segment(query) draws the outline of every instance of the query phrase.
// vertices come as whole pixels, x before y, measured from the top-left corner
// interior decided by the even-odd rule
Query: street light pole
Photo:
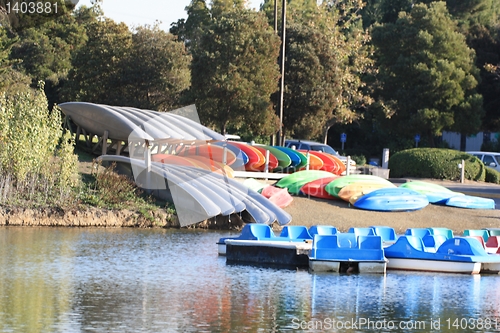
[[[283,120],[284,98],[284,91],[285,69],[285,50],[286,28],[286,0],[282,0],[282,36],[281,59],[281,68],[280,91],[280,99],[279,106],[280,116],[279,114],[280,120],[280,124],[278,142],[279,147],[284,145],[283,134]],[[275,5],[276,3],[277,0],[275,0]]]

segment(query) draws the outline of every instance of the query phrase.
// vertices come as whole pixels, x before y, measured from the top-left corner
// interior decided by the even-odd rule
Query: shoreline
[[[367,211],[353,208],[348,203],[341,200],[326,200],[301,196],[294,196],[291,205],[283,209],[293,216],[290,225],[302,225],[308,227],[315,225],[333,225],[340,231],[345,232],[351,227],[366,227],[378,225],[393,227],[398,234],[404,233],[407,228],[417,228],[440,227],[451,229],[458,236],[466,229],[500,228],[500,210],[482,210],[466,209],[435,205],[431,204],[421,210],[408,212],[383,212]],[[170,214],[162,208],[144,213],[134,210],[115,210],[85,206],[70,208],[31,208],[0,206],[0,227],[9,226],[26,226],[73,227],[118,228],[181,228],[176,215]],[[220,216],[188,226],[189,229],[232,230],[241,230],[244,223],[236,213],[228,217]],[[467,194],[474,195],[477,188],[485,188],[490,192],[481,194],[486,197],[500,198],[500,185],[486,183],[468,182],[464,184],[448,181],[425,179],[418,179],[439,184],[448,187],[459,187]],[[390,179],[395,183],[403,183],[407,181],[417,179]],[[282,227],[274,223],[273,229],[279,231]],[[467,187],[467,192],[462,189]]]

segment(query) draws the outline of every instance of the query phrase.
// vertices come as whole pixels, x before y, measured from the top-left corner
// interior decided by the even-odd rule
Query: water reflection
[[[428,325],[424,329],[411,331],[431,332],[430,321],[441,319],[441,332],[460,331],[455,327],[446,327],[447,318],[488,318],[500,322],[500,285],[498,276],[466,276],[462,275],[390,272],[385,276],[367,275],[309,274],[309,272],[237,265],[226,265],[224,258],[217,256],[216,240],[228,233],[169,230],[2,228],[0,232],[0,332],[87,332],[91,331],[124,332],[273,332],[292,331],[301,324],[308,325],[335,321],[358,322],[362,319],[374,321],[422,321]],[[324,331],[324,327],[309,327],[308,331]],[[367,332],[374,329],[357,328],[349,331]],[[406,332],[411,330],[395,328],[390,332]],[[333,327],[329,331],[347,331]]]

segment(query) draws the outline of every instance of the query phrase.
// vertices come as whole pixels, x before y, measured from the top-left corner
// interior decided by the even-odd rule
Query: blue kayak
[[[217,141],[212,143],[218,146],[225,147],[236,155],[237,159],[236,165],[239,166],[243,166],[248,163],[249,159],[247,155],[247,154],[237,147],[226,143],[227,142]]]
[[[427,206],[429,202],[426,196],[415,191],[403,188],[383,188],[381,189],[375,190],[362,196],[354,203],[354,207],[361,209],[375,211],[382,211],[386,212],[395,211],[412,211],[421,209]]]
[[[444,204],[448,206],[455,207],[473,209],[495,209],[495,201],[492,199],[473,196],[465,195],[456,196],[449,198]]]

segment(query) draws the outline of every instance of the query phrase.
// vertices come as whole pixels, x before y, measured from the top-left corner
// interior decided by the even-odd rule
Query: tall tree
[[[138,27],[132,37],[132,46],[126,57],[121,63],[122,71],[120,75],[125,89],[124,97],[127,101],[128,105],[143,108],[168,111],[178,105],[181,92],[187,89],[190,83],[190,72],[189,68],[191,57],[187,52],[183,43],[177,41],[174,36],[161,30],[157,26],[151,27]]]
[[[474,51],[467,47],[464,36],[457,31],[457,25],[451,18],[444,2],[435,2],[427,6],[423,4],[415,5],[409,14],[402,12],[396,22],[375,26],[373,30],[373,41],[376,47],[382,87],[380,97],[387,107],[387,117],[391,118],[391,126],[397,128],[400,136],[408,138],[418,133],[426,136],[432,143],[434,135],[440,135],[443,129],[454,129],[465,134],[475,133],[480,126],[482,113],[481,96],[476,93],[478,71],[474,64]]]
[[[80,48],[76,53],[73,60],[73,67],[68,76],[68,82],[65,88],[67,99],[115,105],[124,105],[124,93],[121,75],[122,71],[122,63],[130,51],[132,44],[132,34],[126,25],[123,23],[118,24],[107,18],[93,21],[87,25],[87,32],[88,40],[84,47]]]
[[[276,91],[279,73],[276,61],[279,48],[279,39],[271,30],[264,15],[250,10],[237,7],[217,16],[213,15],[211,20],[205,23],[199,38],[199,42],[190,49],[193,55],[190,97],[197,104],[201,120],[218,127],[223,134],[229,126],[237,129],[244,125],[255,134],[270,134],[276,130],[275,116],[271,106],[270,95]]]

